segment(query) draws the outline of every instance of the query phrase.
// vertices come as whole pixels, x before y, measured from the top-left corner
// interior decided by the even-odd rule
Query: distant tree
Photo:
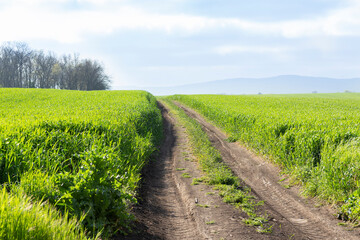
[[[51,72],[51,76],[53,80],[55,87],[53,88],[61,89],[61,82],[62,70],[59,62],[57,61],[52,67]]]
[[[28,88],[35,88],[36,86],[36,80],[34,76],[35,66],[35,58],[36,52],[34,51],[32,51],[27,62],[25,64],[25,69],[23,78],[24,84],[23,82],[23,87]]]
[[[90,60],[91,59],[84,59],[77,67],[77,71],[79,75],[79,90],[85,90],[89,91],[90,90],[105,89],[109,89],[109,85],[110,81],[108,76],[104,73],[104,69],[103,68],[98,62]]]
[[[37,79],[37,85],[35,85],[39,88],[56,88],[57,84],[54,79],[52,75],[53,68],[56,63],[57,65],[57,60],[54,55],[50,53],[46,55],[41,51],[36,54],[35,61],[35,75]]]
[[[29,71],[28,67],[32,57],[33,51],[29,48],[27,44],[19,42],[10,42],[3,45],[0,49],[0,79],[2,87],[27,87],[27,83],[26,78],[30,76],[28,76]]]
[[[2,47],[1,46],[0,55],[0,77],[1,85],[4,87],[15,87],[15,80],[13,79],[15,75],[14,56],[14,51],[12,47],[8,46],[8,44],[7,44]]]
[[[65,55],[58,59],[54,54],[50,52],[46,54],[42,51],[32,51],[26,43],[18,42],[9,42],[0,47],[0,86],[5,87],[30,88],[52,88],[78,90],[105,90],[110,88],[110,79],[105,73],[103,66],[96,61],[88,59],[80,60],[79,54]]]

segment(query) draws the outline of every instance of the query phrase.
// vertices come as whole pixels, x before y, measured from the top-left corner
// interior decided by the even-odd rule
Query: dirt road
[[[165,140],[160,150],[159,158],[148,165],[144,172],[144,182],[140,192],[140,204],[134,208],[134,213],[137,219],[137,232],[125,239],[265,239],[360,239],[359,232],[349,232],[344,228],[337,225],[338,221],[331,214],[331,210],[323,207],[316,208],[311,200],[306,200],[298,196],[298,189],[294,188],[288,189],[279,184],[279,170],[275,167],[250,152],[236,143],[229,143],[225,141],[226,137],[222,132],[207,122],[196,112],[177,103],[186,113],[200,123],[214,145],[220,152],[225,163],[232,169],[234,173],[248,185],[257,199],[266,201],[261,211],[268,213],[273,232],[269,234],[258,233],[254,227],[246,226],[242,220],[246,215],[232,206],[224,203],[210,185],[192,185],[192,178],[201,177],[201,173],[194,158],[191,154],[191,150],[185,130],[163,105],[159,103],[164,119]]]

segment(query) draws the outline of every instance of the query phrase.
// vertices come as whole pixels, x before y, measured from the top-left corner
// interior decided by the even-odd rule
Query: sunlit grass
[[[228,142],[238,141],[261,154],[267,156],[280,165],[298,181],[303,184],[305,194],[312,196],[317,196],[328,201],[340,205],[345,204],[341,209],[341,213],[344,219],[360,220],[360,201],[356,200],[360,194],[360,146],[359,142],[360,132],[360,94],[354,93],[344,93],[342,94],[315,94],[283,95],[251,95],[247,96],[205,95],[175,95],[170,98],[195,109],[209,120],[225,131],[229,135]]]
[[[89,92],[31,89],[0,89],[0,174],[0,184],[8,184],[9,190],[15,193],[22,192],[39,201],[46,201],[62,212],[79,219],[89,232],[93,234],[102,231],[105,238],[118,231],[129,232],[129,224],[133,218],[129,212],[129,207],[137,201],[135,197],[141,170],[149,157],[156,149],[162,134],[162,123],[161,114],[156,104],[156,100],[151,94],[141,91],[99,91]]]
[[[26,240],[30,239],[39,240],[48,240],[57,239],[62,240],[71,239],[73,240],[88,239],[85,234],[84,229],[75,218],[69,218],[68,214],[62,215],[56,209],[50,206],[46,203],[35,201],[25,195],[12,194],[7,192],[6,188],[0,188],[0,239],[7,240]]]

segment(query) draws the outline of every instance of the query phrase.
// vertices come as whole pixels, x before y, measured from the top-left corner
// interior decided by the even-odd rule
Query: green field
[[[141,176],[141,170],[154,152],[162,137],[162,117],[154,96],[144,91],[100,91],[88,92],[57,90],[25,89],[0,89],[0,185],[0,239],[83,239],[100,237],[105,240],[116,231],[129,232],[133,218],[128,209],[136,202],[136,192]],[[346,93],[340,94],[274,95],[229,96],[225,95],[176,95],[167,97],[166,101],[175,100],[195,109],[228,134],[228,141],[238,141],[275,162],[291,175],[294,182],[304,185],[304,193],[338,205],[343,219],[360,220],[360,94]],[[199,141],[197,148],[205,144]],[[212,160],[204,155],[204,161]]]
[[[344,219],[350,218],[352,220],[360,219],[360,94],[352,93],[345,93],[341,94],[276,95],[260,95],[238,96],[216,95],[179,95],[171,96],[170,99],[175,100],[195,109],[226,132],[229,136],[229,141],[238,141],[246,145],[255,151],[269,157],[274,161],[282,166],[285,171],[292,173],[296,180],[304,185],[304,193],[311,196],[317,196],[325,200],[338,205]]]
[[[107,236],[109,232],[126,231],[132,217],[128,212],[129,203],[137,202],[134,195],[140,179],[140,171],[153,152],[162,135],[162,120],[160,111],[157,107],[156,100],[151,94],[141,91],[103,91],[87,92],[56,90],[24,89],[0,89],[0,182],[3,187],[0,206],[0,239],[67,239],[66,235],[71,236],[69,232],[83,232],[74,219],[66,225],[60,221],[67,221],[66,214],[77,219],[91,236],[102,230],[103,236]],[[44,219],[55,218],[59,225],[52,228],[46,221],[40,222]],[[24,206],[33,206],[29,217],[21,212]],[[39,202],[50,203],[44,205],[30,204],[31,200],[23,195],[29,196]],[[63,230],[67,232],[54,235]],[[12,209],[19,208],[18,212]],[[81,238],[82,234],[76,234]]]

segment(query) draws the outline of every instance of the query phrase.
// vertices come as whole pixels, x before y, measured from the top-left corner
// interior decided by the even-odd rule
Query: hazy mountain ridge
[[[318,77],[312,77],[292,75],[284,75],[280,76],[265,78],[240,78],[220,80],[208,82],[184,85],[173,87],[114,87],[113,89],[127,89],[145,90],[150,92],[155,95],[189,94],[255,94],[259,93],[268,94],[281,94],[304,93],[310,93],[314,92],[323,93],[331,93],[348,91],[355,92],[360,92],[360,78],[345,79],[341,79]]]

